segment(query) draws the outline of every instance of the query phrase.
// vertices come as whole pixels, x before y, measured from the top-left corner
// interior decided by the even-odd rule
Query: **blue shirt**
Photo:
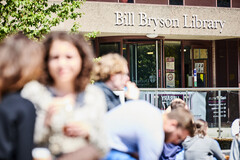
[[[164,146],[163,151],[160,158],[158,159],[161,160],[175,160],[176,158],[177,153],[179,153],[183,148],[182,144],[177,145],[170,143],[165,143]]]

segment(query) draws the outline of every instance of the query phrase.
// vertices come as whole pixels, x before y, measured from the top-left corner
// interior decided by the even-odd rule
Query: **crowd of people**
[[[59,31],[48,34],[42,42],[33,42],[21,33],[10,36],[0,43],[0,160],[33,160],[32,154],[33,148],[46,148],[51,154],[47,160],[148,160],[166,160],[183,159],[187,160],[204,159],[214,159],[221,160],[225,157],[216,141],[207,136],[207,123],[202,120],[195,121],[185,102],[180,99],[173,100],[168,109],[163,111],[143,100],[139,100],[139,90],[135,83],[129,81],[127,60],[115,52],[102,56],[100,60],[95,62],[93,60],[94,55],[93,50],[81,34],[71,34]],[[125,102],[121,102],[114,90],[124,90]],[[90,84],[90,79],[94,80],[94,84]]]

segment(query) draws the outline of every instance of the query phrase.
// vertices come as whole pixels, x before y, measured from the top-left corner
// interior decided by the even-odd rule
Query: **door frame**
[[[159,62],[159,73],[157,74],[161,75],[160,82],[158,87],[160,88],[164,88],[166,87],[165,76],[165,65],[164,55],[165,57],[164,50],[164,41],[181,41],[181,56],[182,58],[181,63],[182,63],[181,67],[182,71],[181,74],[182,84],[181,84],[184,89],[185,87],[185,81],[184,52],[184,47],[187,46],[195,47],[198,46],[198,47],[208,49],[208,86],[212,86],[213,82],[212,83],[213,79],[212,62],[212,45],[213,41],[209,40],[182,40],[170,39],[166,39],[163,37],[159,37],[152,39],[147,38],[149,37],[143,36],[113,36],[109,37],[97,37],[93,40],[94,42],[94,46],[97,58],[99,55],[99,47],[100,43],[119,42],[120,44],[120,49],[119,53],[123,56],[123,44],[134,43],[130,41],[133,40],[137,40],[139,41],[135,43],[145,42],[143,43],[148,43],[152,41],[161,41],[161,51],[160,56],[161,62]],[[126,48],[127,52],[127,56],[128,66],[129,68],[130,57],[128,56],[129,54],[128,44]]]
[[[130,49],[129,45],[134,44],[146,45],[149,44],[155,44],[155,52],[156,60],[155,58],[156,64],[156,88],[161,88],[162,86],[162,80],[163,78],[160,73],[162,73],[162,58],[162,50],[163,52],[162,43],[163,43],[162,39],[154,39],[148,40],[132,41],[128,41],[128,39],[124,39],[123,41],[123,45],[126,44],[126,50],[128,65],[129,71],[130,69]],[[159,49],[160,46],[160,51]],[[159,59],[160,57],[160,61]]]

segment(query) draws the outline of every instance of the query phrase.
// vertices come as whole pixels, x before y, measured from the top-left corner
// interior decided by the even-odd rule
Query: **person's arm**
[[[84,106],[81,107],[86,107],[88,112],[83,120],[78,122],[74,124],[68,123],[70,124],[66,126],[64,133],[66,136],[75,137],[82,137],[86,139],[89,143],[89,147],[94,150],[94,146],[97,153],[98,151],[98,158],[100,158],[104,157],[107,152],[108,152],[109,148],[107,141],[103,119],[107,109],[106,107],[106,103],[104,95],[102,91],[98,88],[94,86],[88,86],[85,91],[84,96]],[[75,157],[74,155],[79,155],[80,155],[82,151],[80,148],[78,152],[77,152],[72,155],[64,155],[64,157]],[[81,116],[81,112],[80,111],[79,116]],[[79,117],[80,120],[83,117]]]
[[[7,112],[2,108],[6,106],[0,106],[0,159],[9,159],[10,157],[10,155],[13,149],[13,145],[10,140],[11,130],[10,125],[11,127],[9,120],[8,112]]]
[[[239,142],[237,138],[235,137],[232,142],[231,145],[230,151],[230,155],[229,160],[236,160],[240,158],[239,149],[240,149],[239,146]]]
[[[137,127],[138,133],[137,131],[138,139],[138,143],[139,159],[142,160],[158,160],[162,152],[164,144],[164,133],[162,123],[162,119],[161,115],[156,113],[152,114],[151,113],[151,118],[141,118],[143,119],[138,122],[142,124]],[[146,116],[150,116],[149,114]]]
[[[11,98],[6,101],[3,106],[0,106],[0,159],[12,159],[14,154],[14,159],[17,160],[32,160],[31,152],[33,147],[33,134],[35,119],[36,116],[34,107],[32,103],[17,96],[14,96],[14,98]]]
[[[15,146],[17,151],[17,156],[18,154],[17,160],[32,160],[32,155],[31,153],[34,146],[33,142],[34,128],[35,120],[36,116],[35,109],[32,103],[28,101],[26,101],[21,104],[18,103],[18,106],[23,108],[19,114],[18,116],[19,116],[17,124],[17,136],[18,134],[17,141],[17,146]]]
[[[89,145],[87,145],[73,152],[65,154],[55,160],[98,160],[101,155],[100,155],[98,150],[97,150],[95,146]]]
[[[92,112],[88,114],[91,114],[90,119],[88,124],[89,128],[89,141],[90,145],[95,146],[98,150],[101,156],[102,157],[106,155],[106,154],[109,150],[109,145],[108,147],[106,132],[104,124],[104,115],[106,114],[107,108],[105,99],[104,94],[100,89],[94,86],[90,86],[90,87],[87,92],[88,92],[88,96],[86,96],[86,104],[89,105],[85,107],[91,107],[90,112]]]
[[[34,141],[36,145],[42,146],[46,145],[48,140],[48,136],[50,132],[49,127],[48,128],[45,124],[45,120],[49,104],[52,102],[52,96],[51,94],[45,86],[36,81],[31,81],[25,85],[21,92],[21,96],[31,101],[35,106],[37,115],[35,125],[34,137]]]
[[[217,141],[216,140],[212,140],[212,142],[210,148],[213,153],[213,156],[217,158],[217,160],[225,160],[224,155],[222,152],[220,147]]]

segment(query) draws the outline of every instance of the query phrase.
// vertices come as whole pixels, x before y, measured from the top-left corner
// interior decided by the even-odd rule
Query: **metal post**
[[[156,82],[157,88],[159,88],[159,79],[158,66],[159,63],[158,58],[158,41],[156,41],[156,47],[155,45],[156,55],[156,80],[157,84]]]
[[[135,72],[136,84],[138,84],[137,79],[138,78],[137,75],[137,65],[138,67],[137,62],[138,64],[137,57],[137,45],[134,45],[135,49]]]
[[[155,106],[158,107],[158,91],[155,91]]]
[[[186,103],[190,110],[190,106],[188,104],[188,91],[186,91]]]
[[[218,133],[218,138],[221,138],[221,92],[222,91],[218,90],[218,128],[219,126]]]

